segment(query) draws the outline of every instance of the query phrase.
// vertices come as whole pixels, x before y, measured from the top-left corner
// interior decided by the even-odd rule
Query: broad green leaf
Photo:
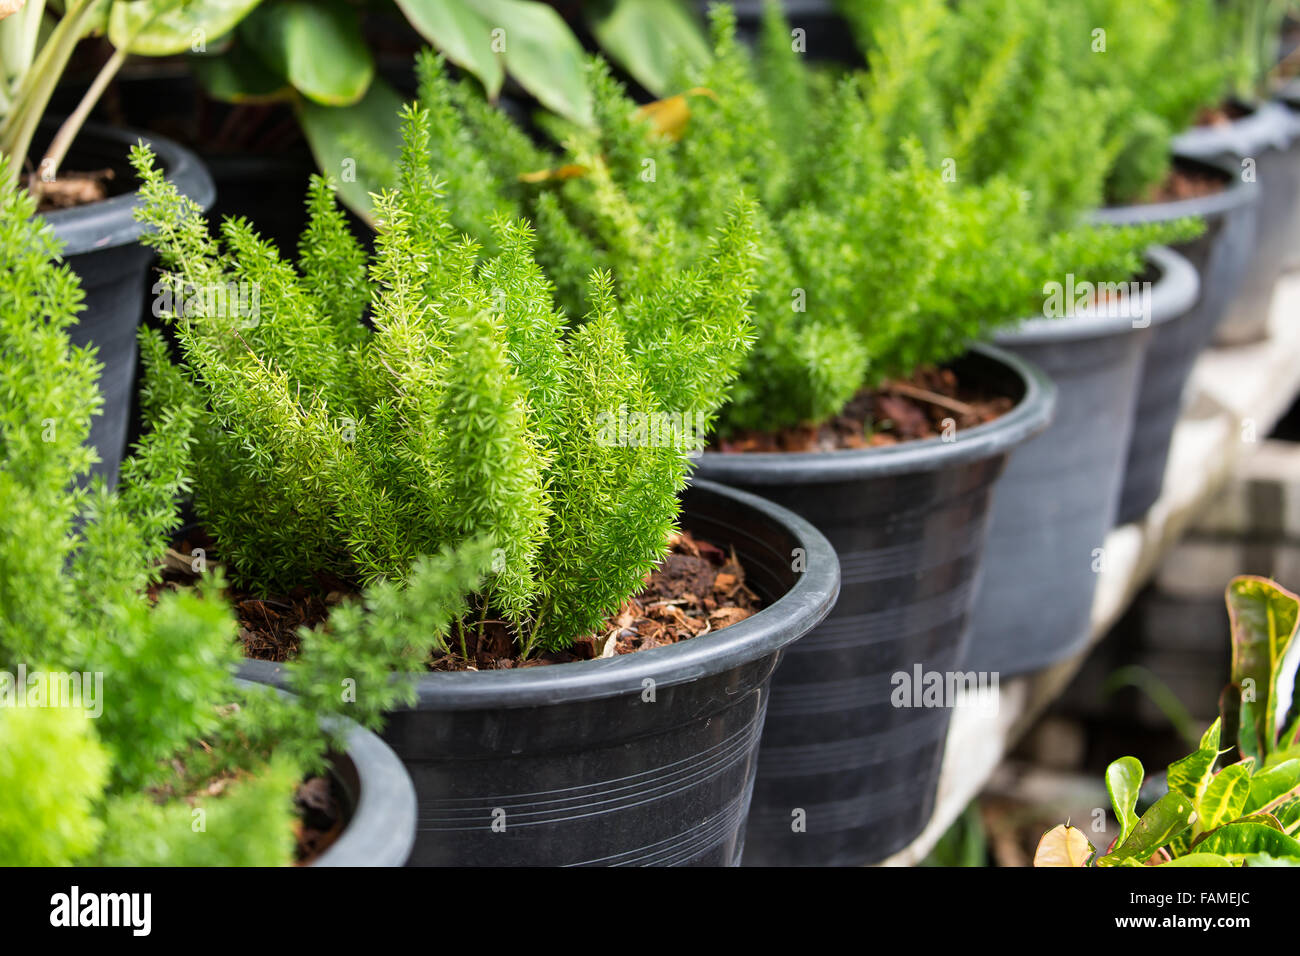
[[[395,0],[412,27],[426,40],[444,54],[449,60],[476,77],[483,86],[489,98],[494,99],[499,95],[504,79],[504,69],[500,57],[493,49],[492,26],[473,0]]]
[[[189,58],[190,67],[207,94],[215,99],[230,103],[263,102],[293,98],[293,89],[285,78],[266,67],[245,43],[234,43],[226,54],[218,56],[194,56]]]
[[[605,52],[645,88],[660,97],[668,94],[681,66],[704,67],[710,62],[712,53],[695,12],[684,0],[616,0],[602,13],[599,8],[587,19],[592,34]]]
[[[1290,760],[1300,759],[1300,746],[1293,745],[1282,749],[1276,750],[1268,756],[1263,765],[1264,769],[1269,769]]]
[[[1114,866],[1126,859],[1145,860],[1189,825],[1195,816],[1192,801],[1179,792],[1171,791],[1163,796],[1144,813],[1128,837],[1114,850],[1097,861],[1098,866]]]
[[[1170,764],[1167,770],[1168,787],[1171,792],[1176,792],[1193,801],[1197,801],[1213,774],[1213,768],[1219,752],[1220,740],[1220,721],[1216,720],[1207,730],[1202,737],[1197,751]]]
[[[1040,840],[1034,856],[1033,867],[1078,867],[1085,866],[1094,849],[1081,830],[1062,823],[1046,832]]]
[[[1194,826],[1202,832],[1214,829],[1234,820],[1242,814],[1251,791],[1250,762],[1231,764],[1213,776],[1197,803],[1197,818]]]
[[[1237,822],[1226,825],[1208,834],[1197,846],[1197,852],[1218,854],[1233,860],[1240,860],[1250,854],[1265,853],[1278,858],[1287,858],[1300,861],[1300,842],[1273,828],[1260,823]]]
[[[507,73],[547,108],[583,126],[590,126],[593,121],[592,101],[586,80],[585,54],[580,44],[558,13],[549,5],[531,0],[474,0],[474,5],[497,33],[497,48],[501,50]]]
[[[307,101],[299,103],[299,114],[304,131],[320,170],[338,184],[340,199],[366,221],[371,222],[372,205],[369,193],[391,184],[392,170],[401,145],[398,114],[403,104],[401,96],[378,77],[361,101],[351,106],[338,108],[323,106]]]
[[[1243,755],[1263,760],[1276,747],[1279,723],[1286,715],[1292,701],[1279,699],[1279,686],[1289,686],[1294,673],[1293,648],[1300,649],[1294,640],[1300,621],[1300,598],[1263,577],[1243,576],[1234,579],[1227,588],[1226,599],[1230,617],[1232,648],[1232,681],[1238,690],[1229,689],[1222,703],[1225,727],[1237,726],[1236,741]]]
[[[1121,827],[1119,842],[1123,843],[1139,820],[1135,809],[1144,774],[1141,762],[1136,757],[1126,756],[1111,763],[1106,772],[1106,785],[1116,817]]]
[[[1226,858],[1217,854],[1197,852],[1176,858],[1160,865],[1166,867],[1230,867],[1235,865]]]
[[[1249,867],[1295,867],[1300,866],[1300,860],[1288,858],[1279,858],[1266,853],[1253,853],[1242,856],[1242,862]]]
[[[1290,759],[1258,772],[1252,777],[1249,797],[1244,809],[1247,814],[1258,810],[1300,785],[1300,759]]]
[[[164,56],[187,52],[199,52],[234,28],[259,4],[262,0],[183,0],[115,0],[109,12],[107,33],[110,41],[116,47],[139,55]]]
[[[1295,828],[1300,825],[1300,800],[1292,800],[1279,807],[1273,814],[1285,831],[1295,833]]]
[[[1285,829],[1277,817],[1270,813],[1258,813],[1244,814],[1233,821],[1235,823],[1257,823],[1267,826],[1280,832],[1285,832]]]
[[[374,62],[362,38],[357,13],[341,0],[310,2],[303,0],[277,0],[262,7],[243,24],[240,35],[268,67],[283,76],[307,99],[323,105],[342,106],[357,103],[365,94],[374,76]]]

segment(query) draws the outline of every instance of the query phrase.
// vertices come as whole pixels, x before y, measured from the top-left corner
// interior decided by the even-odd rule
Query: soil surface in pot
[[[1138,205],[1172,202],[1202,197],[1222,192],[1227,188],[1227,184],[1222,176],[1198,169],[1173,167],[1163,181],[1150,187],[1138,201]]]
[[[118,179],[117,173],[111,168],[87,171],[59,171],[57,178],[48,182],[42,181],[38,173],[30,173],[24,179],[26,187],[37,199],[37,212],[43,213],[85,205],[101,201],[126,190],[112,188]]]
[[[347,823],[336,782],[330,776],[314,776],[303,781],[295,791],[294,802],[298,817],[295,826],[296,849],[295,858],[297,865],[308,865],[326,851],[341,835]]]
[[[341,835],[347,822],[342,795],[337,782],[327,774],[305,778],[294,791],[294,806],[297,818],[294,822],[295,850],[295,865],[308,865],[326,851]],[[182,799],[196,807],[206,798],[218,797],[231,785],[249,777],[249,771],[242,769],[219,774]],[[154,798],[163,801],[178,796],[174,788],[164,785],[149,791]]]
[[[919,369],[908,381],[889,381],[876,388],[862,390],[838,415],[823,424],[788,427],[775,432],[738,431],[723,439],[716,439],[710,449],[727,453],[767,452],[811,452],[860,449],[936,437],[954,429],[967,429],[994,420],[1014,408],[1015,399],[993,392],[985,382],[963,382],[952,367]]]
[[[1194,125],[1199,127],[1208,126],[1220,126],[1227,125],[1251,115],[1252,110],[1239,103],[1230,101],[1211,107],[1204,107],[1197,114]]]
[[[762,608],[762,600],[746,585],[745,570],[735,555],[683,531],[669,538],[670,552],[661,565],[647,576],[644,589],[608,618],[600,632],[577,639],[569,649],[520,659],[511,633],[503,621],[487,620],[477,635],[466,635],[465,654],[460,654],[460,635],[453,631],[447,642],[454,652],[435,656],[428,664],[435,671],[508,669],[571,662],[634,652],[672,644],[715,631],[748,618]],[[333,606],[357,597],[357,590],[343,581],[322,577],[318,589],[299,588],[287,595],[263,598],[233,587],[226,592],[236,610],[242,647],[246,657],[279,662],[294,658],[299,649],[298,628],[324,624]],[[212,540],[198,531],[170,552],[160,588],[186,588],[195,580],[186,555],[193,545],[211,548]]]

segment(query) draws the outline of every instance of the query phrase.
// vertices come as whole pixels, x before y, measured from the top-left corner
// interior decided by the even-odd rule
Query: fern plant
[[[478,184],[479,200],[454,209],[456,226],[477,238],[487,236],[498,210],[531,216],[538,231],[538,253],[570,310],[590,309],[590,296],[577,277],[588,268],[606,269],[623,285],[653,296],[656,285],[697,256],[739,190],[761,201],[754,217],[758,256],[753,304],[756,343],[720,421],[723,427],[768,429],[827,420],[862,388],[950,358],[999,327],[1040,310],[1043,284],[1068,272],[1096,281],[1130,277],[1146,245],[1179,234],[1176,228],[1115,229],[1056,224],[1051,201],[1031,194],[1013,172],[948,166],[945,150],[952,139],[934,90],[915,98],[946,4],[898,4],[876,33],[881,52],[868,75],[835,78],[806,68],[776,5],[769,5],[757,52],[737,42],[733,12],[725,6],[713,10],[714,59],[707,67],[682,75],[679,99],[639,110],[599,58],[590,67],[596,129],[554,126],[564,145],[561,152],[540,151],[488,108],[473,85],[451,81],[436,56],[420,58],[420,101],[433,117],[435,168],[457,170]],[[690,115],[683,136],[662,119],[670,111]],[[959,133],[975,144],[983,126],[971,118]],[[1025,82],[1039,61],[1035,55],[1017,69]],[[1064,193],[1069,176],[1062,176],[1055,193]]]
[[[654,290],[595,271],[586,284],[587,321],[575,329],[554,302],[552,282],[534,259],[532,229],[489,195],[468,198],[487,223],[493,254],[458,230],[430,166],[429,137],[445,117],[423,106],[405,110],[396,185],[375,198],[381,231],[367,262],[321,179],[313,181],[308,201],[311,219],[295,264],[284,259],[243,220],[222,223],[220,245],[210,239],[200,211],[165,182],[144,149],[135,152],[150,237],[177,289],[252,283],[261,291],[255,324],[203,303],[171,315],[183,363],[169,368],[159,389],[195,415],[195,504],[234,576],[242,585],[265,592],[290,590],[325,572],[363,586],[382,581],[409,582],[419,556],[471,539],[489,540],[494,560],[478,606],[510,623],[522,653],[563,647],[591,630],[637,588],[666,550],[690,451],[700,443],[680,422],[711,422],[749,344],[749,311],[757,211],[740,196],[695,260],[660,278]],[[678,424],[659,442],[631,445],[607,441],[609,415],[664,415]],[[145,335],[144,354],[162,358],[162,339]]]
[[[294,697],[235,685],[236,626],[220,574],[206,575],[197,588],[149,595],[158,583],[159,560],[177,523],[176,496],[187,489],[197,416],[171,389],[170,370],[148,352],[144,403],[154,425],[127,464],[117,493],[85,481],[94,456],[85,443],[99,398],[93,353],[70,345],[67,332],[80,307],[81,291],[69,267],[55,262],[58,248],[50,230],[33,217],[35,200],[24,190],[0,192],[0,471],[0,864],[272,864],[292,860],[293,789],[304,774],[323,771],[327,746],[343,744],[320,729],[323,715],[344,715],[376,728],[382,713],[413,694],[412,680],[389,681],[392,673],[418,674],[438,634],[443,636],[492,558],[484,541],[417,560],[404,591],[381,585],[364,596],[364,605],[339,609],[328,636],[303,634],[303,655],[289,667]],[[82,697],[62,698],[75,674]],[[0,156],[0,182],[11,160]],[[204,810],[205,824],[197,828],[195,810]]]
[[[1028,189],[1061,224],[1107,200],[1130,202],[1168,173],[1172,137],[1192,123],[1198,109],[1217,104],[1225,93],[1230,61],[1223,48],[1224,14],[1216,0],[1160,0],[1136,5],[1103,0],[1054,5],[1037,0],[975,0],[952,7],[938,0],[889,0],[880,4],[840,4],[875,70],[902,35],[915,34],[929,53],[908,87],[908,119],[928,129],[939,128],[934,147],[979,181],[1003,173]]]

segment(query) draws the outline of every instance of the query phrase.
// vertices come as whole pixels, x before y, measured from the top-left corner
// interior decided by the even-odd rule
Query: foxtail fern
[[[639,415],[710,426],[749,347],[759,214],[753,203],[735,192],[713,235],[671,258],[672,266],[616,276],[597,269],[583,283],[586,322],[576,329],[556,300],[556,285],[535,257],[535,236],[507,189],[487,189],[502,157],[479,149],[455,122],[464,98],[438,79],[436,60],[424,61],[425,104],[405,110],[404,145],[392,187],[375,198],[379,234],[369,260],[343,226],[323,180],[313,182],[308,202],[310,221],[296,263],[286,260],[239,219],[223,223],[221,246],[209,241],[201,212],[167,183],[144,148],[132,156],[143,183],[143,218],[172,284],[185,287],[250,282],[260,291],[257,320],[220,314],[203,295],[170,315],[182,360],[171,372],[174,394],[189,390],[195,433],[193,484],[197,509],[236,581],[262,592],[289,590],[326,573],[364,585],[411,582],[420,557],[466,541],[487,541],[492,561],[477,606],[509,622],[521,649],[558,648],[591,631],[628,597],[664,554],[697,429],[658,430],[669,440],[644,443],[610,441],[610,417]],[[458,158],[447,176],[436,172],[430,145],[438,142]],[[671,240],[664,229],[656,252]]]

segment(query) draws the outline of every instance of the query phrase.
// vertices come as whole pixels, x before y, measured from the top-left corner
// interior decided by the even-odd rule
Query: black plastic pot
[[[762,865],[854,865],[878,861],[911,842],[931,817],[951,707],[896,707],[890,702],[896,676],[924,672],[954,673],[961,662],[980,570],[992,490],[1012,449],[1046,427],[1053,411],[1054,386],[1022,358],[981,346],[954,364],[960,376],[1017,399],[1015,407],[997,420],[957,434],[955,441],[933,439],[865,450],[816,453],[703,454],[697,475],[748,488],[806,517],[828,537],[840,556],[843,584],[840,600],[827,620],[787,652],[775,677],[749,821],[745,863]]]
[[[1219,161],[1237,168],[1239,176],[1247,173],[1242,164],[1250,163],[1260,191],[1256,223],[1255,247],[1237,293],[1217,328],[1215,340],[1226,345],[1244,344],[1266,338],[1275,287],[1291,249],[1288,243],[1294,239],[1300,188],[1300,124],[1282,103],[1265,103],[1246,116],[1227,124],[1192,128],[1179,136],[1174,143],[1176,153],[1200,159]]]
[[[89,440],[99,453],[100,461],[93,471],[114,486],[125,448],[131,417],[137,354],[136,331],[148,306],[149,268],[154,254],[138,242],[144,227],[131,216],[138,201],[138,192],[132,191],[91,204],[44,214],[63,246],[63,257],[80,278],[85,295],[83,312],[69,333],[74,345],[94,344],[103,367],[98,385],[105,399],[101,415],[93,420]],[[66,169],[113,168],[118,181],[134,181],[127,159],[128,149],[140,139],[153,148],[159,164],[180,192],[206,208],[212,205],[215,194],[211,177],[195,155],[170,140],[129,130],[87,124],[78,135],[64,165]],[[41,130],[46,138],[53,136],[55,125],[46,123]]]
[[[348,732],[344,752],[329,754],[329,771],[343,796],[347,824],[338,838],[309,865],[315,867],[399,867],[405,864],[413,847],[416,822],[416,799],[413,785],[400,760],[379,736],[348,720],[344,725]],[[324,727],[338,726],[338,719],[326,719]],[[246,677],[238,682],[271,683]]]
[[[1033,318],[996,338],[997,344],[1033,363],[1050,377],[1057,387],[1056,411],[1050,427],[1016,451],[996,488],[982,581],[972,618],[972,634],[964,666],[968,670],[1000,673],[1003,678],[1039,670],[1082,649],[1091,634],[1090,617],[1101,548],[1114,520],[1132,426],[1141,363],[1153,331],[1193,307],[1199,291],[1196,271],[1186,259],[1160,246],[1148,251],[1149,308],[1141,315],[1098,312],[1057,318]]]
[[[1282,243],[1284,250],[1283,270],[1288,272],[1300,269],[1300,187],[1297,187],[1297,197],[1290,224]],[[1294,78],[1278,91],[1278,99],[1288,110],[1293,124],[1300,128],[1300,78]],[[1290,152],[1294,154],[1300,146],[1300,131],[1293,139]]]
[[[1121,524],[1141,519],[1160,494],[1174,427],[1181,411],[1184,390],[1197,357],[1211,340],[1241,282],[1255,246],[1258,183],[1243,181],[1235,167],[1180,157],[1175,162],[1187,167],[1224,176],[1226,187],[1222,192],[1184,200],[1102,209],[1094,213],[1095,220],[1118,224],[1167,221],[1191,215],[1205,219],[1206,231],[1195,240],[1173,247],[1196,267],[1201,295],[1195,308],[1155,330],[1143,361],[1135,415],[1116,521]]]
[[[838,593],[839,567],[829,543],[807,521],[755,496],[700,481],[684,492],[683,526],[704,539],[735,551],[747,570],[747,583],[770,603],[760,613],[723,630],[669,646],[606,659],[513,670],[425,674],[419,681],[416,707],[389,715],[385,736],[413,777],[419,804],[419,824],[412,865],[738,865],[771,675],[783,650],[826,616]],[[277,681],[277,665],[246,661],[240,675],[267,683]]]

